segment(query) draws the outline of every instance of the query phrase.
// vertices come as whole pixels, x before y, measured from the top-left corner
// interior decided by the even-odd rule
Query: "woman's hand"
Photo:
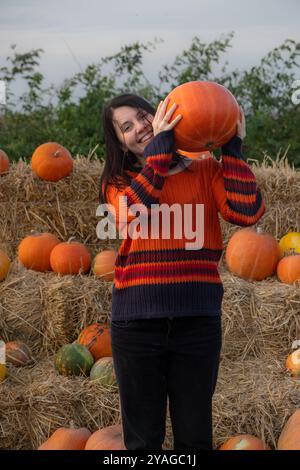
[[[245,138],[246,134],[246,125],[244,113],[242,108],[240,106],[240,118],[237,123],[237,133],[236,135],[241,138],[242,141]]]
[[[180,113],[173,121],[169,122],[178,104],[174,103],[167,113],[166,111],[169,102],[169,98],[164,99],[166,100],[160,102],[157,109],[156,113],[152,122],[154,136],[161,132],[173,129],[180,120],[181,120],[182,116]]]

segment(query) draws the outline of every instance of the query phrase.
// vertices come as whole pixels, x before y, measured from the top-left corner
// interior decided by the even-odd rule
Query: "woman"
[[[103,117],[106,147],[106,161],[101,180],[100,201],[109,203],[118,228],[122,234],[139,216],[135,204],[142,204],[145,209],[139,220],[150,236],[142,238],[135,237],[132,230],[123,240],[116,260],[112,304],[111,338],[114,363],[119,387],[124,440],[126,448],[130,450],[160,450],[164,441],[167,404],[168,398],[175,450],[191,450],[212,449],[212,397],[216,386],[221,346],[221,308],[223,288],[217,267],[223,248],[218,213],[227,221],[240,226],[254,225],[260,218],[265,209],[254,175],[242,156],[241,143],[245,133],[244,117],[237,125],[237,134],[222,149],[222,164],[212,158],[192,160],[174,151],[173,130],[182,117],[172,118],[176,104],[167,112],[168,99],[160,103],[156,112],[147,101],[135,95],[120,95],[105,106]],[[203,207],[202,243],[192,247],[186,233],[177,239],[173,234],[178,225],[178,218],[169,220],[171,236],[163,237],[159,226],[159,237],[151,237],[149,224],[158,228],[153,217],[159,207],[170,207],[175,203],[184,210],[187,205],[191,209],[189,222],[195,226],[198,208]]]

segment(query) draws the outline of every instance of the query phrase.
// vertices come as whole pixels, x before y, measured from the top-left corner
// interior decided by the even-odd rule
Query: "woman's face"
[[[138,157],[143,157],[144,149],[153,137],[153,133],[152,122],[154,117],[146,111],[142,109],[139,109],[127,106],[122,106],[113,110],[113,123],[117,136],[122,148],[124,151],[128,150],[134,153]]]

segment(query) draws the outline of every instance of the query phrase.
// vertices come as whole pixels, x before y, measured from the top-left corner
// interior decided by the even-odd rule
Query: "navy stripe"
[[[211,269],[200,266],[202,265],[194,266],[190,266],[188,265],[183,268],[177,269],[174,265],[173,269],[161,271],[153,272],[150,266],[147,270],[147,267],[139,268],[139,272],[136,268],[134,272],[129,274],[125,269],[125,271],[115,272],[115,280],[120,282],[124,282],[125,280],[136,281],[138,282],[145,278],[154,277],[159,278],[159,282],[166,277],[174,276],[174,280],[182,277],[188,275],[196,275],[203,276],[216,277],[218,273],[217,271],[217,267],[213,266]],[[120,269],[119,265],[117,269]]]
[[[155,204],[159,203],[159,197],[152,197],[143,186],[139,183],[135,181],[132,181],[131,186],[131,187],[140,200],[146,207],[150,208],[151,204]]]
[[[150,157],[155,156],[158,154],[168,154],[173,153],[174,141],[173,129],[168,131],[163,131],[157,134],[144,149],[144,157]]]
[[[239,194],[246,195],[251,195],[255,194],[257,187],[257,186],[256,182],[243,182],[230,179],[224,177],[224,184],[226,191],[234,192]]]
[[[160,190],[161,189],[162,189],[165,179],[165,177],[158,174],[154,174],[154,172],[153,168],[148,165],[145,165],[145,166],[141,173],[145,178],[148,182],[150,184],[156,189]]]
[[[253,174],[251,170],[249,170],[249,168],[243,165],[244,166],[230,162],[226,161],[228,162],[224,162],[223,169],[223,173],[230,173],[228,172],[235,174],[240,177],[247,177],[252,176],[253,179]],[[240,161],[242,160],[238,159],[236,159]]]
[[[136,286],[129,286],[124,289],[117,289],[114,285],[112,300],[112,320],[124,320],[148,318],[200,316],[202,315],[209,316],[221,315],[221,304],[224,290],[220,279],[220,283],[198,282],[184,282],[157,284],[144,284]]]

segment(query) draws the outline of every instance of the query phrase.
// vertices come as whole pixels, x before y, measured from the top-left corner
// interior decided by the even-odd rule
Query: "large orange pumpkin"
[[[277,275],[280,281],[284,283],[291,284],[295,283],[296,281],[300,280],[300,254],[294,255],[286,256],[280,259],[277,266]]]
[[[127,450],[124,444],[122,432],[122,426],[119,424],[113,425],[99,430],[93,433],[86,443],[85,450]]]
[[[0,281],[1,281],[6,278],[7,275],[11,264],[10,259],[4,251],[0,250]]]
[[[57,273],[65,275],[68,274],[78,274],[81,272],[86,273],[89,271],[91,263],[91,256],[88,250],[82,243],[70,240],[67,242],[63,242],[58,244],[52,251],[50,257],[50,264],[53,271]]]
[[[180,85],[171,91],[168,96],[170,100],[167,107],[168,111],[175,102],[177,107],[172,115],[172,121],[177,115],[181,114],[182,118],[174,128],[175,148],[179,148],[185,151],[196,152],[206,150],[212,150],[220,147],[231,139],[235,135],[240,114],[240,108],[235,98],[227,88],[214,82],[206,81],[192,81]]]
[[[70,153],[66,148],[55,142],[48,142],[50,143],[45,143],[36,148],[32,156],[31,163],[32,170],[43,180],[55,182],[69,175],[73,168],[73,159]]]
[[[229,439],[217,449],[219,450],[270,450],[269,446],[265,444],[262,440],[254,436],[247,434],[239,434]]]
[[[225,257],[227,265],[230,271],[242,278],[249,280],[262,280],[272,275],[275,271],[279,258],[279,248],[278,243],[274,237],[270,234],[262,232],[260,228],[256,230],[251,227],[246,227],[235,232],[229,240],[226,250]]]
[[[298,349],[293,352],[294,353],[289,354],[286,361],[286,365],[287,369],[291,372],[292,376],[300,378],[300,349]]]
[[[6,173],[9,167],[9,160],[7,154],[2,150],[0,150],[0,175]]]
[[[278,442],[277,449],[280,450],[300,450],[300,410],[296,410],[288,420],[283,429],[280,435]]]
[[[95,360],[95,361],[103,357],[112,357],[111,342],[110,328],[106,325],[98,323],[94,323],[82,330],[78,338],[77,342],[82,345],[86,347],[90,352]]]
[[[118,253],[114,250],[104,250],[97,254],[94,259],[92,269],[95,275],[107,281],[114,281],[115,263]]]
[[[50,256],[52,251],[56,245],[60,243],[59,239],[55,235],[45,232],[47,233],[36,233],[28,236],[23,239],[20,243],[18,249],[18,257],[21,262],[26,268],[38,271],[43,272],[51,270],[50,260]]]
[[[91,436],[91,432],[86,428],[77,428],[79,429],[71,428],[58,428],[49,438],[49,439],[39,446],[38,450],[84,450],[86,443]]]

